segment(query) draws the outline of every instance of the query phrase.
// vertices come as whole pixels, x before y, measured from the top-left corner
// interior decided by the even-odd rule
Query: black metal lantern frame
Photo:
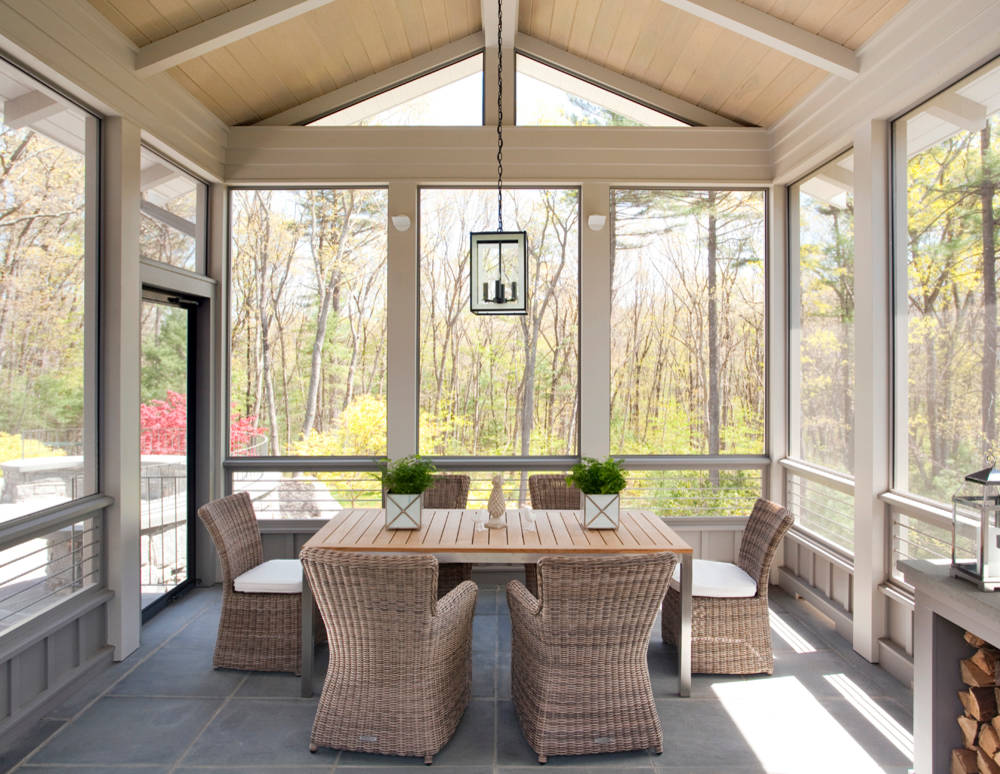
[[[507,315],[524,315],[527,311],[527,234],[523,231],[504,231],[502,213],[502,151],[503,147],[502,128],[503,115],[502,104],[503,85],[502,78],[503,51],[502,46],[502,0],[498,0],[497,7],[498,24],[497,41],[497,106],[498,110],[497,133],[497,193],[498,227],[496,232],[470,232],[470,311],[476,314]]]
[[[527,264],[524,258],[527,252],[527,236],[525,231],[513,232],[474,232],[470,234],[471,250],[471,293],[470,310],[476,314],[509,315],[526,315]]]

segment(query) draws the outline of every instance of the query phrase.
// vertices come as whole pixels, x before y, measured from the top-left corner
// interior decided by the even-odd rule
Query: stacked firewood
[[[1000,699],[998,681],[1000,677],[1000,651],[970,632],[966,632],[964,638],[975,650],[974,654],[960,662],[961,680],[968,687],[958,693],[964,712],[958,719],[964,747],[952,749],[951,774],[1000,774],[1000,715],[997,710]]]

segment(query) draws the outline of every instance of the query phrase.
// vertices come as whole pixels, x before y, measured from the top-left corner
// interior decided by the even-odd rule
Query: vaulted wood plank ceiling
[[[673,6],[667,0],[519,0],[517,31],[730,119],[752,125],[771,126],[830,75],[825,70]],[[169,73],[228,125],[250,124],[481,30],[481,0],[336,0],[169,68]],[[854,51],[904,7],[906,0],[740,0],[744,5]],[[139,48],[253,2],[248,0],[88,0]]]

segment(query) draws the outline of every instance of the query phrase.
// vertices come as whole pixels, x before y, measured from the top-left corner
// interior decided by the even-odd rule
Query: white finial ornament
[[[493,486],[488,502],[487,510],[490,516],[489,520],[484,523],[486,527],[494,529],[502,528],[506,527],[506,521],[505,516],[506,508],[506,504],[502,489],[503,480],[501,475],[497,474],[492,478]]]

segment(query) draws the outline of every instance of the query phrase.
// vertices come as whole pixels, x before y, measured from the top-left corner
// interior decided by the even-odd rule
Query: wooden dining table
[[[657,515],[647,510],[622,510],[618,529],[585,529],[580,510],[506,510],[506,528],[489,529],[482,525],[487,516],[483,509],[423,509],[420,528],[407,530],[385,529],[385,512],[381,509],[344,509],[339,511],[306,542],[305,547],[342,551],[357,551],[388,554],[413,553],[433,555],[442,563],[503,564],[534,563],[547,555],[620,555],[670,552],[678,555],[681,565],[680,593],[681,621],[678,649],[679,696],[689,696],[691,684],[691,601],[693,549]],[[311,696],[314,666],[313,603],[308,581],[304,577],[302,607],[302,697]]]

